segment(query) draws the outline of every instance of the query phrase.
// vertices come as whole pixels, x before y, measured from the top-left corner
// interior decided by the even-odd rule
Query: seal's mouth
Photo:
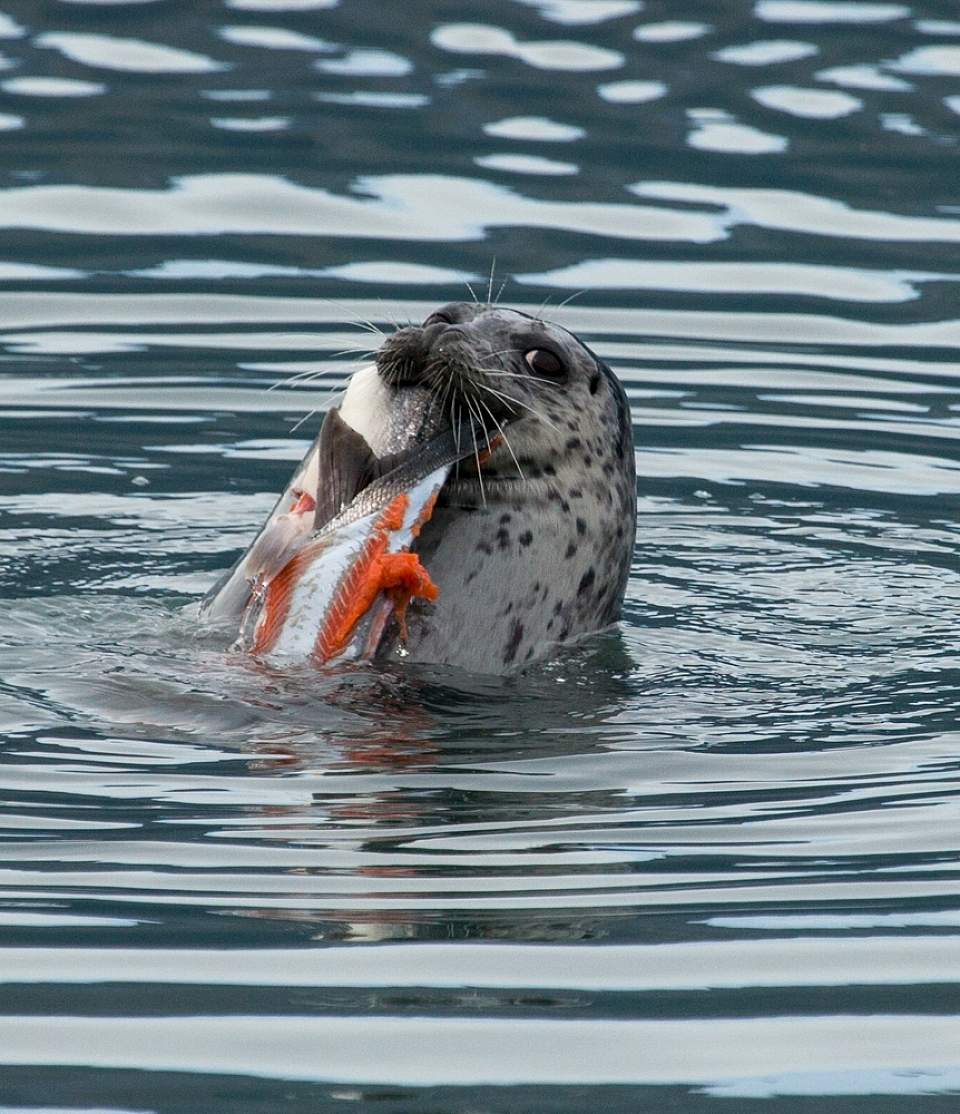
[[[529,412],[530,406],[515,396],[500,352],[486,349],[471,332],[469,325],[434,314],[421,326],[401,328],[384,342],[376,356],[377,376],[391,394],[395,406],[411,391],[423,394],[430,422],[455,432],[464,450],[444,486],[446,494],[456,489],[461,496],[472,492],[484,501],[485,476],[496,471],[486,465],[498,448],[505,445],[507,454],[517,461],[510,444],[509,426]],[[517,462],[515,474],[522,477],[522,470]]]
[[[450,426],[454,426],[468,417],[480,432],[493,435],[502,424],[520,417],[523,404],[495,380],[503,374],[500,353],[478,351],[476,338],[469,335],[463,325],[430,319],[423,326],[400,329],[385,341],[376,355],[377,371],[383,382],[396,390],[412,387],[426,390],[436,405],[447,414]]]
[[[457,384],[443,390],[438,382],[426,385],[423,364],[413,373],[397,374],[388,349],[386,360],[357,372],[351,381],[341,407],[327,412],[316,444],[317,473],[323,480],[318,486],[312,527],[316,531],[325,527],[373,487],[386,480],[412,483],[442,465],[451,465],[455,474],[475,475],[498,444],[504,424],[490,414],[485,425],[478,416],[484,412],[466,398]]]

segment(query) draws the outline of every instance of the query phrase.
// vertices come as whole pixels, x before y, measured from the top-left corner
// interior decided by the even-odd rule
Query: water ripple
[[[960,375],[954,182],[957,25],[934,7],[844,0],[747,0],[712,6],[616,0],[499,0],[473,15],[433,2],[412,13],[362,0],[235,0],[38,4],[9,0],[1,17],[0,315],[0,891],[3,1099],[19,1109],[232,1110],[525,1111],[757,1109],[948,1110],[956,1090],[960,912],[956,617],[960,599]],[[493,297],[576,331],[624,380],[634,429],[639,531],[622,624],[514,678],[481,677],[439,667],[272,670],[231,651],[227,632],[196,629],[196,601],[250,540],[350,374],[391,328],[472,296]]]

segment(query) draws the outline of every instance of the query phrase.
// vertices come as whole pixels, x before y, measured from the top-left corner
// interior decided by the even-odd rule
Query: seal
[[[610,368],[575,335],[558,326],[506,307],[462,302],[443,306],[418,326],[402,328],[387,339],[376,356],[376,366],[354,375],[338,417],[376,453],[405,389],[427,389],[456,429],[469,417],[474,454],[454,467],[414,547],[438,590],[435,602],[418,601],[410,608],[405,631],[389,628],[376,656],[446,664],[481,673],[507,673],[546,655],[555,647],[611,625],[619,617],[630,568],[636,524],[635,467],[629,405],[623,388]]]
[[[341,407],[328,413],[318,436],[251,546],[201,603],[201,618],[240,627],[235,647],[261,657],[306,658],[319,667],[345,660],[404,658],[490,674],[510,672],[549,653],[552,648],[608,626],[619,617],[630,565],[636,521],[635,472],[627,395],[609,367],[572,333],[522,312],[492,305],[453,303],[385,339],[373,363],[352,376]]]

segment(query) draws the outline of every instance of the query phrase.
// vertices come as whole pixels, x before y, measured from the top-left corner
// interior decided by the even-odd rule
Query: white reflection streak
[[[276,176],[253,174],[212,174],[183,177],[167,190],[144,190],[75,186],[26,186],[0,191],[0,227],[111,235],[214,235],[236,233],[355,237],[434,242],[459,242],[483,239],[489,229],[499,227],[549,228],[615,238],[706,243],[725,238],[725,221],[715,214],[645,204],[545,201],[478,179],[438,175],[390,175],[357,179],[351,196],[303,186]]]
[[[934,1089],[939,1072],[954,1082],[960,1075],[960,1020],[949,1015],[878,1015],[665,1021],[498,1019],[360,1016],[114,1017],[10,1016],[0,1018],[0,1064],[51,1065],[225,1074],[271,1078],[421,1086],[430,1085],[719,1083],[737,1078],[801,1072],[910,1072],[924,1090]]]

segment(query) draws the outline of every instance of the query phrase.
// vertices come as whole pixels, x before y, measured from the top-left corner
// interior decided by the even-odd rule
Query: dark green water
[[[960,9],[953,5],[780,0],[492,0],[482,5],[426,0],[0,0],[0,902],[0,1111],[440,1114],[957,1111],[960,1100],[960,669],[958,655]],[[316,431],[321,411],[380,329],[468,296],[467,283],[570,325],[617,368],[632,398],[640,525],[622,629],[506,682],[432,669],[281,674],[256,668],[197,636],[188,608],[245,544]]]

